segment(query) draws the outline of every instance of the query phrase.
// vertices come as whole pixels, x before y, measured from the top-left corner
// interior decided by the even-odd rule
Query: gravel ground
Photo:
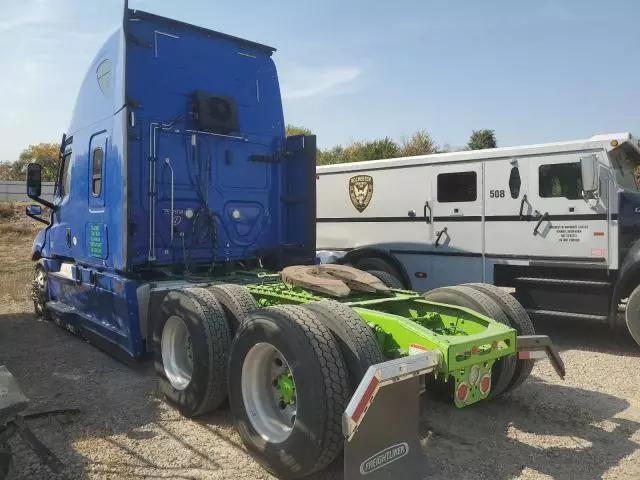
[[[30,427],[67,465],[64,474],[55,477],[16,439],[11,440],[16,456],[15,479],[81,478],[96,479],[228,479],[271,479],[246,453],[233,429],[228,407],[200,421],[188,421],[156,398],[154,377],[150,363],[130,368],[49,323],[40,322],[28,315],[0,315],[0,364],[6,363],[32,401],[30,412],[72,407],[81,409],[81,414],[29,420]],[[596,325],[537,323],[539,332],[551,334],[561,349],[568,373],[565,382],[557,378],[548,361],[538,362],[529,380],[509,397],[459,411],[425,396],[420,426],[428,467],[424,478],[437,479],[597,479],[640,479],[640,350],[623,332],[611,334]],[[339,464],[321,478],[342,478]]]

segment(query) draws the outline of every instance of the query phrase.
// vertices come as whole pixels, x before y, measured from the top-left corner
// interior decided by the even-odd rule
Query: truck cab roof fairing
[[[123,73],[124,63],[123,34],[122,28],[118,28],[103,44],[89,66],[82,82],[76,101],[67,133],[70,137],[76,132],[100,120],[110,117],[119,111],[124,104]]]

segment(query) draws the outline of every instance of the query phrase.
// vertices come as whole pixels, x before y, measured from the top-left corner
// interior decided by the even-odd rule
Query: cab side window
[[[58,193],[60,198],[64,198],[69,195],[71,184],[71,174],[72,152],[68,150],[65,154],[62,159],[62,163],[60,171],[60,179],[58,183]]]
[[[580,164],[576,162],[562,163],[541,165],[539,168],[539,195],[543,198],[552,198],[563,197],[572,200],[582,199],[582,185]]]
[[[92,195],[95,197],[100,197],[102,190],[102,176],[103,166],[104,152],[102,148],[98,147],[93,150],[92,159],[92,174],[91,183]]]

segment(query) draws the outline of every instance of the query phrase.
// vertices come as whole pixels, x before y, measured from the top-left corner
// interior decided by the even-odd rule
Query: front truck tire
[[[629,295],[625,311],[625,320],[629,331],[634,340],[640,345],[640,284]]]
[[[350,396],[354,392],[370,366],[386,361],[373,329],[363,321],[353,309],[339,302],[332,300],[324,300],[305,304],[304,308],[312,311],[332,333],[344,358],[348,374],[350,389]]]
[[[34,308],[34,313],[45,320],[50,320],[50,315],[46,307],[46,303],[49,299],[47,271],[42,261],[38,261],[35,266],[34,277],[32,281],[32,291],[31,291]]]
[[[473,310],[510,327],[509,320],[501,308],[489,295],[468,286],[451,286],[438,288],[425,293],[423,297],[427,300],[456,306],[465,307]],[[516,364],[516,358],[513,356],[499,358],[494,364],[492,370],[492,386],[488,398],[494,398],[505,392],[514,375]]]
[[[155,367],[159,380],[159,388],[162,395],[186,417],[195,417],[209,412],[220,406],[227,399],[227,366],[231,337],[230,330],[222,307],[211,292],[202,288],[188,288],[169,291],[162,302],[158,320],[154,327],[152,340],[155,359]]]
[[[333,462],[342,451],[343,441],[341,418],[349,399],[349,387],[346,367],[340,349],[331,332],[313,312],[301,306],[277,306],[259,310],[250,315],[239,328],[231,346],[229,366],[229,401],[237,430],[247,450],[263,467],[280,478],[301,478],[323,469]]]
[[[467,285],[490,296],[502,309],[508,318],[512,327],[517,331],[518,335],[535,335],[535,329],[531,320],[524,307],[511,295],[499,287],[493,285],[482,283],[475,283]],[[516,362],[515,372],[511,381],[505,391],[510,391],[518,387],[528,378],[532,371],[534,364],[534,360],[528,359],[518,359]]]

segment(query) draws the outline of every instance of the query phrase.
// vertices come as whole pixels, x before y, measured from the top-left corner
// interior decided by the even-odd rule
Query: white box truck
[[[640,241],[640,195],[635,172],[640,164],[640,142],[628,133],[595,135],[590,139],[527,146],[468,151],[323,166],[317,168],[317,245],[320,258],[382,273],[389,281],[417,291],[427,291],[438,287],[473,282],[483,282],[514,288],[516,297],[533,316],[571,317],[615,323],[620,302],[626,298],[626,323],[636,342],[640,342]]]

